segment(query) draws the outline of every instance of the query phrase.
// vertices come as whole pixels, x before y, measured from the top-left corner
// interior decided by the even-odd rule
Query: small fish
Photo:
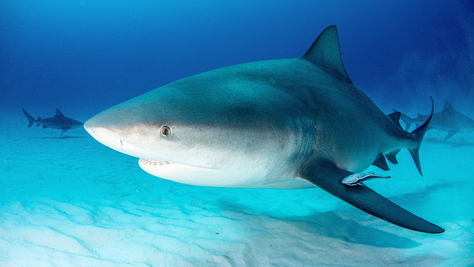
[[[367,172],[369,173],[357,173],[350,175],[346,177],[342,180],[342,183],[348,186],[355,186],[359,185],[362,186],[366,186],[362,183],[368,180],[380,178],[389,178],[392,176],[378,175],[372,172]]]

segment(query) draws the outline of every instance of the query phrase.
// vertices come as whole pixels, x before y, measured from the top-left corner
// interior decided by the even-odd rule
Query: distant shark
[[[85,129],[101,143],[123,153],[138,157],[140,167],[152,175],[182,183],[205,186],[252,188],[276,188],[285,189],[318,187],[368,213],[392,223],[413,230],[429,233],[443,233],[443,229],[413,214],[373,191],[362,183],[370,179],[388,177],[371,173],[360,173],[372,164],[388,170],[385,153],[391,162],[396,162],[396,153],[402,148],[408,148],[421,174],[421,168],[418,153],[424,134],[428,128],[431,117],[419,128],[410,133],[402,129],[399,123],[400,113],[385,115],[366,94],[353,84],[343,65],[336,26],[331,26],[324,30],[306,53],[300,58],[245,63],[218,69],[179,80],[120,104],[98,114],[85,123]]]
[[[456,111],[447,100],[442,111],[434,114],[429,126],[428,129],[433,129],[446,132],[448,133],[444,139],[445,140],[451,138],[454,134],[459,133],[465,133],[474,132],[474,120],[465,115],[461,113]],[[406,130],[408,131],[411,125],[414,124],[418,126],[425,122],[430,115],[424,115],[418,114],[418,118],[412,118],[402,113],[400,118],[406,123]]]
[[[84,124],[74,119],[72,119],[64,116],[59,109],[56,109],[56,113],[54,117],[42,119],[39,117],[35,120],[32,116],[27,113],[24,108],[22,110],[29,122],[28,128],[35,124],[38,126],[42,125],[43,129],[48,128],[58,129],[62,129],[62,134],[70,129],[73,129],[81,127]]]

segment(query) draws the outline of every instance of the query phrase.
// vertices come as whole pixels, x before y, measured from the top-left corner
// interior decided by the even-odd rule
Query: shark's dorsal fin
[[[60,110],[58,109],[56,109],[56,112],[55,117],[64,117],[64,116]]]
[[[309,49],[302,57],[303,58],[315,64],[316,65],[321,66],[327,71],[333,74],[338,76],[347,82],[352,83],[351,79],[347,73],[342,62],[341,52],[341,48],[339,44],[339,38],[337,33],[337,29],[335,25],[331,25],[324,30],[318,37],[314,42]]]
[[[454,108],[452,106],[449,101],[446,101],[444,107],[442,111],[443,113],[446,112],[455,112]]]
[[[395,112],[388,115],[387,115],[398,127],[402,128],[399,121],[400,121],[401,116],[401,112],[395,111]]]

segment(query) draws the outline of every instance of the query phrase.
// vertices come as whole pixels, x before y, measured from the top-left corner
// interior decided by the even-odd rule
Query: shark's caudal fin
[[[433,98],[431,98],[432,106],[431,112],[429,117],[425,123],[416,129],[411,133],[416,141],[416,146],[408,148],[420,173],[423,176],[419,157],[419,149],[421,145],[424,136],[426,132],[429,128],[429,124],[432,118],[434,110],[434,105]],[[407,124],[406,129],[407,131],[410,127],[413,119],[401,113],[396,110],[394,110],[395,113],[388,115],[397,125],[401,128],[401,127],[398,121],[400,118]],[[398,164],[398,160],[397,160],[396,156],[400,150],[400,148],[389,153],[385,154],[386,158],[393,164]]]
[[[416,146],[414,147],[408,148],[409,152],[410,152],[421,175],[423,175],[422,172],[419,156],[419,149],[421,145],[424,136],[429,127],[429,124],[432,118],[434,110],[434,102],[432,97],[429,99],[431,99],[432,107],[430,115],[427,121],[422,125],[416,129],[412,132],[416,141]]]
[[[24,108],[22,108],[23,112],[28,120],[29,122],[28,128],[29,127],[31,127],[35,122],[34,118],[26,112]]]
[[[337,77],[339,77],[347,82],[353,84],[347,73],[343,65],[338,37],[337,29],[335,25],[331,25],[324,30],[315,41],[310,48],[301,58],[305,59],[313,63],[318,66],[324,67],[326,71]]]

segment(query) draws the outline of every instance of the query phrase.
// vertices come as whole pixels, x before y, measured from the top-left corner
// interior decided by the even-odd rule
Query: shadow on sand
[[[29,138],[36,139],[72,139],[85,138],[89,138],[86,136],[58,136],[54,137],[31,137]]]

